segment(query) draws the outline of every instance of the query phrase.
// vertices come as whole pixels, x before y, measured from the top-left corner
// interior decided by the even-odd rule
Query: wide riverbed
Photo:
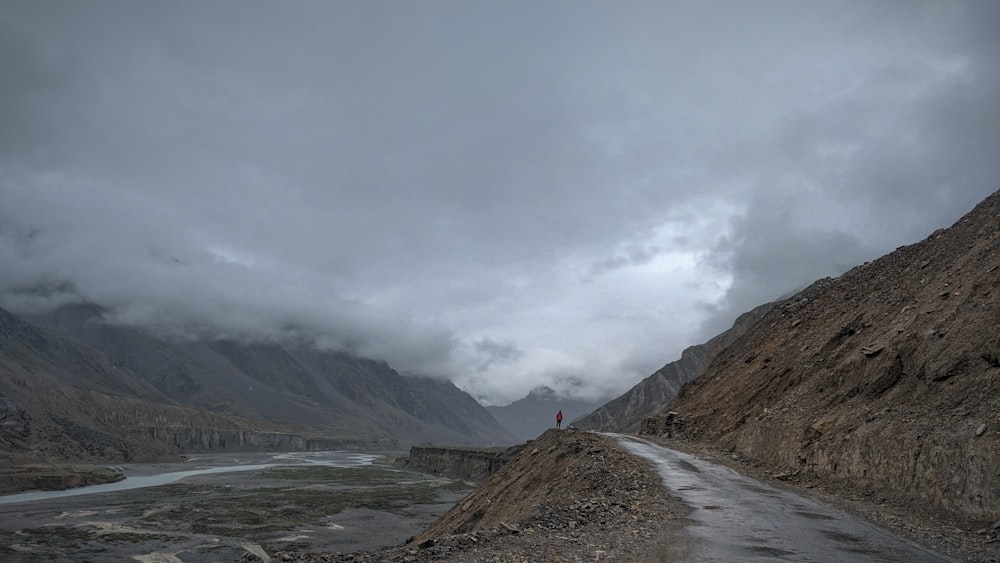
[[[0,497],[0,561],[82,561],[86,560],[191,561],[235,561],[248,552],[259,554],[277,549],[340,552],[400,544],[454,504],[470,487],[452,480],[399,470],[388,464],[394,456],[348,452],[200,455],[182,463],[122,466],[127,478],[120,482],[64,491],[29,492]]]
[[[112,483],[88,486],[56,491],[31,491],[0,496],[0,504],[16,503],[126,490],[164,485],[189,477],[206,474],[264,470],[273,467],[319,466],[340,467],[357,467],[371,464],[380,456],[366,453],[332,451],[328,452],[248,453],[234,454],[212,454],[191,456],[184,463],[142,464],[130,464],[119,466],[126,479]]]

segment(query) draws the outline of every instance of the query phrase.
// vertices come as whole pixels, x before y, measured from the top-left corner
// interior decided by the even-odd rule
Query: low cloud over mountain
[[[0,165],[0,306],[32,313],[70,302],[95,302],[112,309],[115,322],[256,338],[298,330],[319,335],[328,345],[387,360],[400,370],[449,378],[487,403],[508,403],[539,385],[590,399],[619,394],[691,345],[722,331],[743,311],[945,227],[997,187],[1000,146],[1000,7],[992,1],[844,4],[671,2],[667,3],[422,3],[402,6],[367,3],[176,2],[153,4],[109,0],[56,3],[12,0],[0,11]]]

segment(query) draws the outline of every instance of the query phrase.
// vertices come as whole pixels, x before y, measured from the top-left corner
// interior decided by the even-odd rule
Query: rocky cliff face
[[[912,506],[917,511],[931,506],[943,516],[965,526],[992,525],[1000,516],[1000,192],[996,192],[951,227],[832,279],[821,280],[767,313],[752,329],[719,353],[699,378],[687,385],[665,411],[643,422],[644,433],[671,435],[720,447],[786,476],[808,475]]]
[[[720,334],[703,344],[692,346],[684,350],[680,359],[667,364],[620,396],[596,409],[592,413],[571,422],[580,429],[617,432],[631,432],[637,430],[643,418],[652,414],[676,396],[683,385],[695,379],[703,369],[719,352],[738,338],[776,304],[768,302],[740,316],[730,329]]]
[[[505,449],[483,449],[432,447],[411,447],[409,455],[402,466],[407,469],[480,483],[497,471],[524,447],[524,444]]]

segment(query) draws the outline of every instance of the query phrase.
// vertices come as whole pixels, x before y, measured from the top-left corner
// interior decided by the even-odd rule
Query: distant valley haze
[[[738,314],[925,237],[953,222],[998,188],[1000,157],[1000,3],[989,1],[839,1],[509,2],[139,1],[5,0],[0,6],[0,307],[22,315],[41,315],[68,304],[93,303],[105,308],[104,322],[185,338],[301,342],[385,361],[401,373],[448,379],[486,405],[506,405],[544,385],[560,397],[594,403],[616,396],[696,344],[729,328]]]

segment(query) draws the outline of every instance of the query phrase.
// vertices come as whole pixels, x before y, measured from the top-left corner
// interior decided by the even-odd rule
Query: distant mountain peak
[[[539,386],[532,389],[527,396],[528,397],[539,399],[554,399],[558,398],[555,390],[547,386]]]

